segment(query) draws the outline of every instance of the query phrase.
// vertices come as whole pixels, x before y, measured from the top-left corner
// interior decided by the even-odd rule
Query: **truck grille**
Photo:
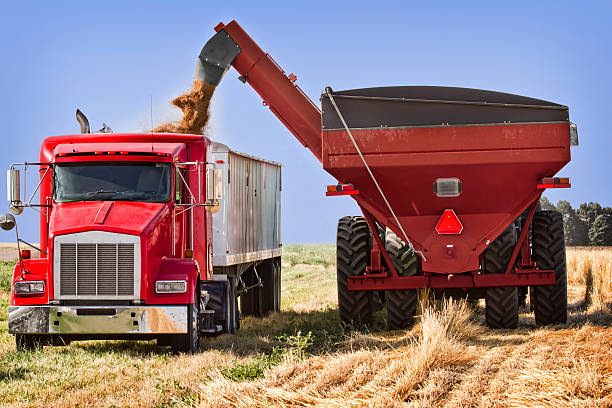
[[[61,243],[59,248],[60,258],[60,296],[134,296],[134,278],[135,274],[134,255],[134,244],[118,243]]]

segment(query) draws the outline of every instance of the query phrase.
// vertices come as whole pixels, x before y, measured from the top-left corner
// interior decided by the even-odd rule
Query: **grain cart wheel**
[[[486,322],[488,327],[498,329],[513,329],[518,327],[518,296],[516,287],[497,287],[495,288],[487,288],[485,297],[486,305]],[[511,257],[514,248],[517,242],[517,237],[514,222],[484,251],[483,262],[483,271],[487,274],[503,274]]]
[[[370,263],[370,231],[364,217],[356,216],[348,216],[340,219],[338,223],[337,236],[337,283],[340,318],[342,323],[352,325],[368,325],[372,323],[375,305],[372,291],[348,291],[348,277],[363,275],[366,268]]]
[[[565,246],[562,214],[556,211],[547,210],[536,213],[533,218],[532,235],[532,247],[534,259],[539,269],[546,270],[555,270],[556,284],[551,286],[535,286],[530,288],[532,307],[534,311],[536,325],[544,325],[567,322],[567,283]]]
[[[389,330],[394,330],[405,329],[413,325],[416,313],[418,300],[418,295],[417,290],[390,290],[385,293],[387,312],[387,322]],[[410,252],[409,248],[396,234],[387,229],[385,240],[385,247],[394,266],[400,276],[413,276],[418,274],[420,269],[418,256]]]
[[[263,287],[261,292],[262,298],[262,306],[263,304],[262,313],[265,315],[271,312],[280,310],[280,282],[279,277],[280,273],[279,264],[275,259],[269,259],[262,262],[258,270],[263,283]]]
[[[193,304],[189,304],[187,309],[188,325],[186,334],[172,334],[170,337],[170,345],[173,353],[190,353],[192,354],[198,351],[199,345],[199,333],[197,327],[197,323],[200,306],[199,293],[199,281],[195,294]]]
[[[17,351],[37,351],[42,349],[43,343],[43,339],[39,335],[27,334],[15,334],[15,338],[16,348]]]

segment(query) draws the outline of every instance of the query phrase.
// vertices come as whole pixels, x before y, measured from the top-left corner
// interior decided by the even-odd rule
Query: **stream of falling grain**
[[[202,81],[195,80],[190,91],[177,97],[172,101],[172,105],[178,107],[184,115],[180,121],[163,124],[151,130],[153,133],[169,133],[192,134],[203,134],[209,118],[209,109],[210,101],[215,91],[215,87]]]

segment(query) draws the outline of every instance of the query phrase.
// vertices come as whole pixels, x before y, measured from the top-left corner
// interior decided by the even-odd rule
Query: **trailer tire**
[[[261,304],[262,302],[262,315],[266,315],[271,312],[280,311],[280,263],[275,260],[277,259],[269,259],[262,262],[259,270],[263,285],[262,289],[260,293],[262,297]]]
[[[496,287],[492,288],[487,288],[485,298],[486,308],[485,306],[486,322],[488,327],[496,329],[514,329],[518,327],[518,295],[516,287]],[[485,250],[483,257],[483,271],[487,274],[503,274],[511,257],[512,253],[517,242],[517,236],[514,222]]]
[[[337,231],[337,284],[340,319],[343,324],[354,326],[371,325],[375,308],[374,299],[374,293],[370,291],[348,291],[348,277],[363,275],[366,268],[370,263],[370,245],[371,240],[370,231],[364,217],[356,216],[347,216],[339,219]]]
[[[567,284],[566,259],[563,220],[562,214],[556,211],[548,210],[538,212],[534,215],[532,231],[533,256],[538,268],[542,270],[555,270],[556,284],[548,286],[534,286],[530,288],[530,299],[537,325],[562,324],[567,323]]]
[[[172,334],[170,337],[170,345],[173,353],[187,353],[192,354],[197,352],[199,348],[199,333],[197,325],[200,305],[199,286],[199,281],[196,291],[195,289],[194,303],[188,305],[187,310],[188,321],[187,334]]]
[[[249,270],[244,273],[241,277],[246,287],[250,287],[247,291],[242,293],[239,298],[240,306],[240,314],[244,317],[250,316],[261,317],[263,316],[262,291],[262,286],[257,286],[253,287],[258,281],[252,268],[256,266],[252,266]]]
[[[418,301],[418,294],[417,290],[390,290],[385,293],[387,312],[387,323],[389,330],[399,330],[408,328],[414,324]],[[389,230],[387,230],[385,238],[385,247],[392,263],[400,276],[414,276],[418,274],[420,270],[419,257],[409,251],[409,247],[396,234]]]
[[[37,351],[42,349],[43,344],[43,340],[40,335],[28,334],[19,334],[19,333],[15,335],[16,350],[20,352],[25,351]]]

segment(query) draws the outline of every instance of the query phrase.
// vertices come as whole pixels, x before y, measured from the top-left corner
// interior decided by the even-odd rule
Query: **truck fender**
[[[198,275],[198,269],[194,259],[176,258],[162,258],[158,271],[154,278],[153,286],[157,280],[187,280],[187,293],[180,296],[186,299],[186,303],[192,303],[195,295],[195,291],[197,287]]]

